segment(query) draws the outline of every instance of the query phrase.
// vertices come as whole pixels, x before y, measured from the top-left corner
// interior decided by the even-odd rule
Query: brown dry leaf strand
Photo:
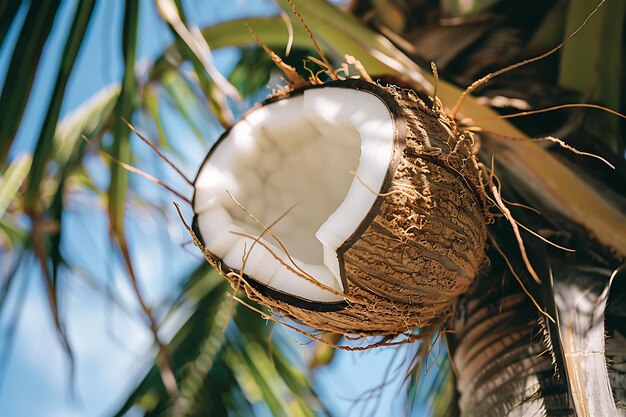
[[[568,104],[563,104],[541,109],[524,111],[512,114],[495,116],[486,116],[473,118],[476,120],[508,119],[544,113],[562,109],[575,108],[590,108],[604,111],[626,120],[626,115],[620,113],[609,108],[599,105],[588,103],[570,103]]]
[[[516,280],[525,294],[527,295],[538,311],[551,321],[554,322],[556,321],[544,310],[541,307],[532,295],[528,290],[519,276],[515,271],[510,261],[502,249],[501,249],[496,240],[493,236],[489,235],[491,242],[496,250],[501,256],[507,265],[509,270]]]
[[[259,38],[250,26],[246,22],[246,27],[254,39],[257,44],[261,47],[272,60],[279,69],[284,73],[288,80],[291,88],[297,89],[306,86],[307,84],[306,80],[300,76],[297,72],[295,68],[287,64],[272,50]]]
[[[159,150],[156,146],[143,135],[137,131],[135,127],[122,116],[122,121],[147,145],[165,162],[177,172],[184,181],[188,184],[192,186],[194,185],[192,181],[183,173],[181,169],[176,166],[173,162],[162,153]]]
[[[494,183],[492,176],[495,176],[492,170],[488,175],[488,170],[485,166],[481,164],[483,170],[483,174],[488,186],[495,201],[497,208],[502,212],[512,228],[520,250],[520,253],[528,271],[537,284],[541,284],[541,280],[534,269],[526,252],[524,242],[518,227],[518,223],[516,222],[507,206],[502,200],[498,188]]]
[[[292,0],[287,0],[291,7],[295,15],[297,16],[312,42],[316,51],[324,63],[329,75],[333,80],[337,80],[338,78],[332,66],[323,51],[318,44],[316,40],[308,26],[299,12],[296,7]]]
[[[126,170],[132,173],[139,175],[153,183],[158,186],[161,187],[171,193],[191,206],[192,204],[191,200],[178,192],[172,188],[151,175],[133,166],[121,161],[102,149],[99,149],[100,152],[114,162]],[[84,135],[80,136],[86,141],[90,144],[90,140]]]
[[[555,137],[549,136],[537,138],[519,137],[501,134],[497,132],[483,129],[479,127],[469,127],[468,130],[474,132],[481,132],[500,137],[508,140],[517,141],[546,142],[552,142],[573,153],[578,155],[590,157],[598,160],[612,169],[616,169],[614,165],[604,158],[598,155],[591,153],[581,151],[568,144],[561,139]]]

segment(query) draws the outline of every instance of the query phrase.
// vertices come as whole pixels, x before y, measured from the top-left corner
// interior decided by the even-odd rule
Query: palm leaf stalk
[[[542,327],[543,319],[523,292],[503,262],[498,262],[490,268],[489,274],[503,278],[499,281],[482,279],[484,287],[468,294],[465,302],[461,304],[463,315],[455,327],[457,332],[452,336],[456,346],[453,355],[458,375],[456,383],[459,394],[460,416],[554,415],[574,415],[566,388],[560,379],[555,378],[555,366]]]

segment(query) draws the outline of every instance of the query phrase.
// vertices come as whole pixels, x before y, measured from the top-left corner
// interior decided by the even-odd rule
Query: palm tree
[[[626,175],[624,121],[615,115],[587,108],[566,109],[507,120],[493,110],[506,114],[575,102],[597,104],[623,113],[626,109],[623,78],[625,2],[607,0],[572,39],[568,39],[596,6],[582,0],[510,2],[499,1],[409,0],[354,1],[341,7],[322,0],[296,1],[297,9],[333,62],[341,62],[346,53],[357,58],[372,76],[432,96],[435,79],[428,64],[432,60],[440,70],[436,96],[450,109],[469,83],[503,67],[533,57],[566,41],[560,50],[538,62],[504,74],[480,86],[460,109],[465,124],[480,132],[480,160],[495,171],[503,198],[517,203],[504,218],[496,212],[490,230],[489,261],[471,289],[460,298],[444,336],[449,349],[435,376],[423,376],[418,348],[407,369],[406,401],[429,400],[434,415],[549,415],[616,416],[625,414],[626,386],[622,263],[626,258]],[[252,40],[246,22],[263,42],[306,75],[301,59],[315,54],[311,40],[285,0],[277,0],[284,14],[224,21],[195,31],[187,22],[191,2],[160,0],[154,2],[174,41],[149,65],[137,62],[140,10],[139,0],[124,1],[121,53],[124,64],[122,82],[100,92],[63,119],[59,119],[70,78],[94,16],[95,1],[81,0],[76,4],[45,115],[32,152],[20,153],[16,134],[27,120],[25,113],[39,61],[62,2],[26,0],[0,4],[0,45],[7,49],[9,31],[18,32],[0,97],[0,162],[2,174],[0,197],[0,240],[5,271],[0,292],[0,314],[5,314],[6,299],[18,291],[26,269],[37,263],[58,338],[71,358],[60,302],[70,271],[76,271],[75,258],[67,253],[67,240],[88,241],[88,236],[68,235],[67,216],[72,210],[70,199],[80,194],[103,206],[109,221],[108,237],[154,339],[155,363],[116,414],[120,416],[132,409],[148,415],[330,415],[318,398],[309,377],[295,363],[289,341],[263,324],[264,317],[225,298],[230,287],[202,261],[183,279],[178,292],[156,307],[146,296],[128,238],[133,216],[141,212],[161,213],[159,219],[179,222],[168,201],[142,194],[130,179],[127,164],[141,165],[131,149],[133,130],[152,132],[165,159],[179,160],[193,143],[168,129],[168,118],[177,117],[191,134],[208,140],[206,133],[230,125],[243,106],[232,106],[239,93],[249,106],[265,94],[262,88],[277,81],[275,64]],[[227,82],[215,68],[210,51],[227,47],[240,48],[240,57]],[[556,135],[575,148],[604,158],[614,169],[553,142],[530,139]],[[526,250],[521,252],[508,220],[513,218],[530,231],[521,231]],[[332,361],[332,350],[320,345],[313,359],[322,365]],[[177,191],[187,186],[180,176],[160,177]],[[89,171],[95,155],[106,161],[105,170]],[[534,280],[522,255],[526,253],[542,282]],[[177,326],[171,341],[163,336],[163,324]],[[181,202],[190,195],[185,190],[176,199]],[[531,230],[551,239],[551,246]],[[326,340],[342,344],[335,334]]]

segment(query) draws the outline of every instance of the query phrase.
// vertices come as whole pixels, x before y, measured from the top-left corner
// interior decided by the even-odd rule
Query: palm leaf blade
[[[51,159],[54,152],[53,139],[65,94],[65,90],[91,17],[94,6],[94,0],[87,0],[79,2],[65,45],[59,69],[46,115],[39,136],[33,158],[33,164],[25,194],[29,205],[33,205],[39,196],[41,183],[47,161]]]
[[[4,164],[15,135],[22,119],[32,86],[40,56],[53,24],[55,15],[60,3],[60,0],[51,0],[39,5],[35,2],[31,3],[30,7],[20,34],[18,38],[0,97],[0,108],[7,110],[3,115],[0,125],[0,165]]]

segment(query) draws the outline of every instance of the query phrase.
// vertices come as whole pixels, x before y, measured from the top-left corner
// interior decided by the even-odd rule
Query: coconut
[[[427,106],[411,91],[391,86],[385,87],[354,78],[309,86],[275,96],[252,108],[222,135],[203,162],[195,179],[193,232],[207,259],[238,288],[243,288],[251,299],[319,330],[358,335],[394,335],[437,324],[450,314],[457,297],[468,288],[485,258],[486,206],[471,138],[461,134],[444,114]]]

